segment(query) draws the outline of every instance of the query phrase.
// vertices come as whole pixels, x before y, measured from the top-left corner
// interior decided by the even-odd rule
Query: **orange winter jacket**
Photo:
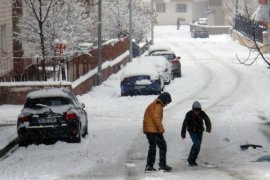
[[[147,108],[144,115],[143,128],[143,132],[146,133],[159,133],[163,134],[165,130],[162,124],[163,114],[163,110],[164,104],[158,99],[157,99],[153,101]]]

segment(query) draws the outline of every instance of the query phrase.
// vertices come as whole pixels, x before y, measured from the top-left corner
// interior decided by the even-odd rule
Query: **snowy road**
[[[252,179],[265,180],[270,179],[269,167],[270,143],[269,123],[270,119],[269,107],[270,97],[270,71],[260,62],[250,67],[240,65],[235,57],[236,53],[241,57],[245,58],[248,51],[237,43],[232,41],[228,35],[211,36],[207,39],[191,39],[188,26],[182,26],[179,32],[172,26],[165,26],[155,28],[155,43],[169,44],[177,55],[181,57],[183,77],[175,79],[165,90],[171,93],[173,101],[165,110],[163,123],[166,131],[164,135],[168,145],[167,162],[174,168],[171,173],[144,174],[148,145],[145,136],[142,132],[142,121],[145,108],[156,96],[120,97],[119,73],[112,76],[100,86],[95,88],[87,94],[79,97],[80,101],[85,103],[89,116],[89,135],[79,144],[70,144],[59,142],[52,146],[39,145],[41,146],[32,145],[27,148],[20,148],[8,158],[0,162],[0,179],[6,180],[23,179],[51,179],[55,180],[70,179],[164,179],[172,180],[185,179],[229,180],[234,179]],[[201,152],[198,159],[199,163],[209,162],[215,164],[218,168],[192,167],[188,166],[186,161],[191,145],[189,135],[184,141],[180,137],[180,130],[185,114],[190,109],[193,100],[199,100],[211,119],[213,126],[213,130],[211,134],[205,132]],[[249,143],[262,145],[264,148],[254,149],[250,148],[246,151],[241,151],[239,145]],[[262,157],[266,157],[260,162],[255,161]]]

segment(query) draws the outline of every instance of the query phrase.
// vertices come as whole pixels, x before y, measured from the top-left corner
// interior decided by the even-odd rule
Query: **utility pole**
[[[268,15],[267,20],[268,20],[267,24],[268,34],[268,53],[270,53],[270,10],[269,12],[270,8],[270,0],[267,1],[268,11]]]
[[[99,0],[98,3],[98,84],[99,86],[102,82],[102,0]]]
[[[151,43],[153,46],[154,42],[154,23],[152,18],[151,27]],[[151,11],[153,12],[154,11],[153,4],[153,0],[151,0]]]
[[[132,27],[132,0],[129,0],[129,61],[131,62],[133,57],[132,52],[132,38],[133,34]]]
[[[238,14],[239,5],[238,0],[236,0],[236,8],[235,13]]]

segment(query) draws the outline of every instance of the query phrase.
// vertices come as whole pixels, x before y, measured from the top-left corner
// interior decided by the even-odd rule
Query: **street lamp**
[[[129,61],[132,61],[133,56],[132,55],[132,38],[133,34],[132,29],[132,0],[129,0]]]
[[[101,40],[102,36],[102,0],[99,0],[98,3],[98,84],[99,86],[102,82],[102,38]]]
[[[154,23],[152,18],[151,27],[151,43],[153,46],[154,42]],[[154,11],[153,4],[153,0],[151,0],[151,11],[153,12]]]

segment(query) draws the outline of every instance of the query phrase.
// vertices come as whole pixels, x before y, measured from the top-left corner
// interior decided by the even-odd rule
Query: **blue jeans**
[[[197,158],[200,151],[201,144],[202,140],[203,134],[204,133],[200,132],[189,131],[190,136],[192,140],[193,144],[191,148],[190,155],[189,153],[189,157],[188,159],[192,161],[196,161]]]

